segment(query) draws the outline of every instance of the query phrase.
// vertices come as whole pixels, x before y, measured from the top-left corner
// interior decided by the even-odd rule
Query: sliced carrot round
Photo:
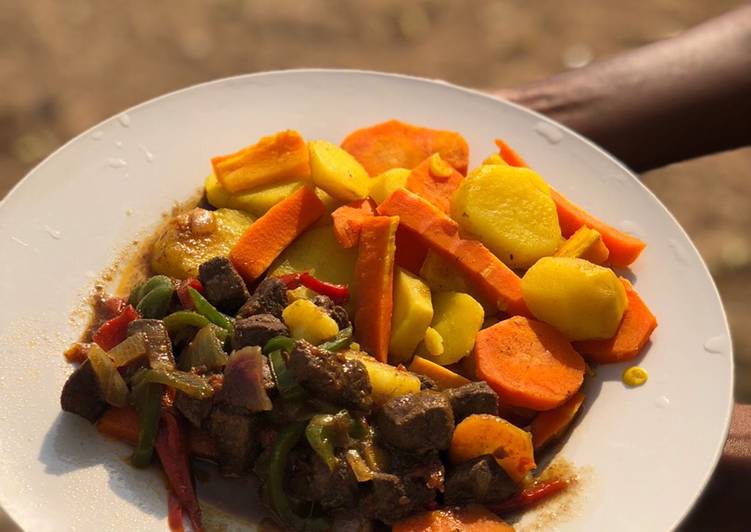
[[[537,410],[549,410],[562,404],[582,386],[585,365],[584,361],[564,336],[550,325],[520,316],[515,316],[479,332],[476,341],[474,355],[477,376],[486,381],[496,391],[502,403]]]

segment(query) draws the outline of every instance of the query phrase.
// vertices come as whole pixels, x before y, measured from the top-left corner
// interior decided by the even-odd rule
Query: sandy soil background
[[[270,2],[232,0],[194,1],[146,1],[34,0],[3,1],[0,8],[0,198],[32,167],[62,143],[101,120],[129,106],[171,90],[220,77],[263,70],[315,66],[374,69],[445,79],[458,84],[484,89],[498,88],[530,81],[675,34],[742,3],[734,0],[568,1],[545,0],[403,1],[395,0],[278,0]],[[677,217],[697,244],[718,284],[730,318],[736,350],[737,374],[736,398],[751,402],[751,148],[674,165],[644,174],[643,179]],[[9,528],[0,515],[0,531]]]

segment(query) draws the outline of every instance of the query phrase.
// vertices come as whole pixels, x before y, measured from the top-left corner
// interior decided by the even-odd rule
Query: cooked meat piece
[[[427,487],[424,483],[407,478],[403,479],[395,475],[386,473],[378,473],[369,483],[367,494],[361,498],[360,507],[364,515],[391,524],[411,514],[421,510],[435,499],[435,490]]]
[[[330,317],[336,322],[340,330],[350,326],[350,321],[349,316],[345,308],[334,304],[333,300],[329,297],[324,295],[318,295],[313,299],[313,303],[325,310]]]
[[[234,407],[239,407],[251,412],[271,411],[274,406],[268,396],[263,379],[263,369],[266,365],[267,359],[262,355],[260,346],[249,346],[232,352],[224,369],[224,376],[222,388],[215,396],[216,400],[225,402]]]
[[[262,348],[265,344],[269,340],[277,336],[289,336],[289,330],[281,320],[270,314],[257,314],[246,318],[238,319],[235,323],[234,335],[232,339],[232,345],[235,350],[248,346],[258,346]]]
[[[445,470],[438,451],[430,451],[426,453],[416,453],[412,451],[401,451],[397,449],[390,449],[389,456],[389,466],[386,472],[394,474],[402,478],[408,478],[416,481],[420,481],[428,487],[434,489],[443,490],[445,474]]]
[[[127,332],[128,336],[141,332],[145,334],[147,347],[147,355],[149,362],[149,366],[153,369],[174,369],[175,365],[171,341],[167,330],[162,320],[156,319],[139,319],[131,322],[128,326]]]
[[[237,272],[228,258],[219,256],[210,259],[199,266],[199,279],[203,285],[205,298],[221,311],[232,315],[247,302],[250,296],[244,281]]]
[[[474,382],[458,387],[443,391],[450,401],[456,424],[471,414],[487,414],[498,415],[498,397],[495,391],[485,382]]]
[[[474,502],[481,504],[499,502],[509,497],[518,491],[518,487],[498,464],[493,457],[486,455],[458,465],[449,471],[445,485],[444,500],[447,505],[462,505]]]
[[[213,397],[205,399],[198,399],[192,398],[182,392],[178,391],[175,396],[174,405],[178,410],[190,423],[199,428],[202,427],[203,423],[209,416],[213,407],[214,399]]]
[[[346,460],[340,459],[334,471],[330,471],[328,467],[317,454],[307,449],[290,456],[290,465],[288,472],[290,490],[298,497],[307,501],[319,502],[321,506],[328,509],[342,507],[350,507],[355,504],[358,490],[358,483]]]
[[[343,354],[320,350],[304,340],[299,340],[289,355],[287,366],[304,388],[320,398],[345,407],[368,412],[372,406],[371,386],[366,367],[359,361],[346,359]]]
[[[437,385],[435,381],[431,378],[427,376],[420,374],[416,374],[420,381],[421,390],[430,389],[437,389]]]
[[[83,417],[93,423],[97,421],[107,408],[107,404],[104,399],[91,363],[87,360],[70,375],[63,388],[61,396],[61,406],[63,410]]]
[[[373,522],[356,509],[352,508],[339,508],[332,512],[333,519],[331,531],[334,532],[374,532]]]
[[[240,476],[246,473],[251,467],[259,451],[259,421],[257,417],[241,409],[234,409],[228,405],[221,403],[217,403],[212,410],[207,422],[207,427],[217,449],[218,461],[222,474],[226,476]]]
[[[448,449],[454,429],[454,418],[449,401],[442,393],[431,390],[423,390],[418,393],[405,395],[391,399],[383,407],[378,417],[379,435],[384,442],[399,449],[421,452],[432,450],[444,450]]]
[[[238,318],[243,318],[258,314],[270,314],[280,319],[282,316],[282,312],[288,303],[287,292],[287,288],[285,284],[277,278],[273,277],[268,277],[261,282],[245,304],[238,312]]]

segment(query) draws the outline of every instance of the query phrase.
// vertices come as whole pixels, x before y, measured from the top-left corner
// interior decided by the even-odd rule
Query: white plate
[[[627,169],[588,141],[540,116],[490,97],[440,82],[366,72],[313,70],[280,72],[243,76],[197,86],[150,101],[103,122],[66,145],[36,167],[0,205],[0,497],[0,504],[27,530],[166,530],[165,489],[157,473],[132,469],[123,459],[129,454],[126,446],[101,438],[85,420],[59,412],[59,392],[70,370],[61,353],[80,334],[82,320],[70,318],[96,277],[131,240],[147,233],[176,200],[184,200],[198,188],[210,169],[209,158],[254,142],[259,136],[285,128],[297,129],[307,138],[325,138],[337,142],[353,129],[395,117],[410,122],[459,131],[470,141],[473,165],[495,150],[493,138],[504,137],[556,188],[603,219],[642,238],[649,245],[632,270],[637,288],[660,322],[646,355],[638,361],[650,374],[649,382],[639,389],[626,389],[619,379],[625,365],[601,367],[588,390],[585,414],[559,454],[586,472],[578,496],[554,529],[583,531],[666,530],[676,526],[695,502],[717,462],[726,434],[732,402],[733,364],[728,326],[715,286],[695,247],[669,212]],[[235,489],[231,498],[241,505],[255,496]],[[533,513],[521,520],[522,527],[537,519]]]

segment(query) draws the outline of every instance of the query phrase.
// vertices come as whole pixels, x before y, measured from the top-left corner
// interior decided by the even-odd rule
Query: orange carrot
[[[606,264],[610,255],[610,251],[604,243],[602,238],[598,238],[586,252],[581,255],[582,258],[595,264],[602,265]]]
[[[504,161],[511,166],[518,167],[527,167],[529,166],[521,156],[501,139],[496,139],[495,142],[499,150],[499,154]]]
[[[412,231],[400,224],[397,230],[396,237],[396,247],[395,264],[400,267],[405,269],[414,274],[418,275],[427,255],[428,249],[422,239]]]
[[[551,194],[556,206],[559,222],[563,236],[569,237],[578,229],[583,226],[587,226],[599,232],[603,242],[609,251],[609,261],[611,265],[618,267],[626,267],[635,261],[645,247],[645,243],[635,237],[622,232],[608,225],[585,211],[570,201],[558,192],[551,188]]]
[[[325,206],[310,187],[304,186],[274,206],[248,228],[230,251],[230,259],[237,270],[247,283],[251,283],[261,276],[282,251],[290,244],[307,228],[326,212]]]
[[[390,120],[372,126],[354,131],[345,138],[341,146],[358,160],[370,175],[374,176],[393,168],[414,168],[427,157],[436,152],[446,161],[462,174],[466,174],[469,150],[466,140],[458,133],[421,127],[394,120]]]
[[[408,177],[405,188],[413,192],[434,205],[444,212],[448,213],[450,209],[451,198],[461,182],[464,176],[442,160],[438,154],[433,154],[414,168]]]
[[[135,445],[138,440],[139,427],[140,427],[138,415],[134,408],[129,406],[121,408],[112,407],[106,410],[95,426],[98,431],[110,437]]]
[[[398,189],[378,207],[378,212],[387,215],[395,215],[400,217],[400,224],[412,231],[429,247],[457,266],[464,274],[469,282],[489,301],[494,302],[499,310],[503,310],[511,314],[529,314],[522,295],[520,278],[496,257],[480,242],[463,238],[459,234],[458,224],[439,209],[413,193],[403,189]]]
[[[459,387],[470,383],[471,381],[465,377],[445,367],[419,356],[415,355],[412,361],[408,367],[409,371],[429,377],[436,383],[439,389],[445,389]]]
[[[377,216],[365,220],[362,225],[357,261],[355,267],[355,275],[357,286],[357,298],[355,314],[355,329],[358,341],[363,348],[381,362],[387,362],[390,337],[393,306],[393,273],[395,249],[395,235],[399,220],[397,216],[391,217]]]
[[[562,404],[582,386],[585,365],[584,361],[562,334],[548,324],[523,317],[516,316],[481,331],[477,335],[474,352],[477,376],[486,381],[498,393],[500,401],[509,405],[539,410],[550,410]]]
[[[273,183],[294,179],[306,178],[310,175],[309,154],[306,144],[298,132],[290,130],[261,138],[257,143],[232,154],[212,158],[212,165],[216,176],[223,188],[232,193],[259,187]]]
[[[535,450],[542,448],[559,438],[570,425],[578,412],[585,398],[581,392],[577,392],[566,402],[554,409],[540,413],[533,420],[530,427],[532,434],[532,438]]]
[[[355,246],[359,242],[360,232],[363,223],[366,219],[375,215],[375,203],[370,199],[363,199],[341,206],[332,212],[333,226],[334,234],[337,241],[343,248],[349,248]]]
[[[622,278],[620,278],[626,290],[628,305],[615,335],[611,339],[597,340],[587,340],[574,343],[574,347],[589,361],[603,364],[619,362],[632,359],[638,355],[646,344],[657,325],[657,320],[632,286],[630,282]]]
[[[609,251],[609,261],[611,265],[618,267],[626,267],[635,261],[645,247],[645,243],[637,238],[622,232],[608,225],[577,206],[551,187],[551,194],[556,206],[559,222],[563,236],[568,238],[578,229],[583,226],[587,226],[598,231],[602,237],[602,241]],[[499,148],[501,157],[511,166],[528,166],[526,162],[510,147],[503,140],[497,139],[496,143]]]
[[[470,532],[513,532],[514,528],[505,522],[501,518],[484,507],[476,504],[472,504],[456,508],[445,508],[416,514],[394,524],[392,528],[392,532],[453,532],[457,531]]]

